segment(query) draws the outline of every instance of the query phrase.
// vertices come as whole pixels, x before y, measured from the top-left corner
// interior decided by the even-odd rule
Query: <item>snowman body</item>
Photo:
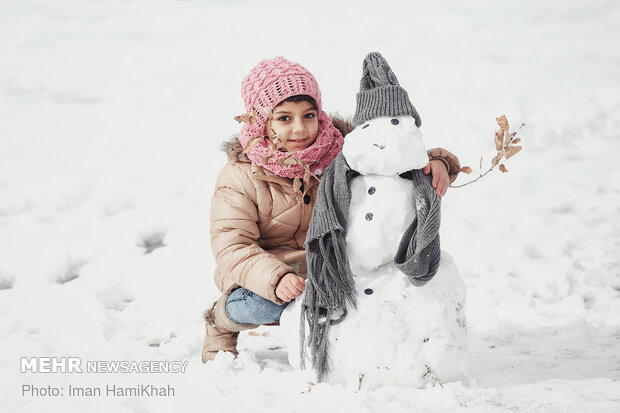
[[[467,344],[466,321],[464,313],[465,287],[452,258],[442,250],[439,270],[425,286],[417,287],[394,265],[394,257],[403,234],[416,216],[415,189],[411,180],[400,177],[399,173],[424,167],[428,161],[420,133],[411,117],[374,118],[365,128],[362,124],[346,137],[343,153],[350,167],[361,174],[351,179],[346,239],[346,249],[358,296],[358,309],[348,308],[346,317],[340,322],[331,326],[329,332],[329,347],[332,369],[328,381],[356,389],[362,376],[362,388],[371,389],[384,385],[395,385],[409,387],[422,387],[428,382],[464,379],[467,362]],[[287,307],[280,322],[286,330],[290,361],[293,366],[299,366],[299,325],[302,297]],[[308,358],[305,366],[311,366]]]

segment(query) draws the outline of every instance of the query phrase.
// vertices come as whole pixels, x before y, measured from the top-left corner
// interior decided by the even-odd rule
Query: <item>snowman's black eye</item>
[[[391,118],[391,122],[393,125],[397,125],[399,124],[399,120],[395,118],[393,118],[392,120]]]
[[[368,127],[370,125],[368,124],[365,125],[361,128],[364,129]]]

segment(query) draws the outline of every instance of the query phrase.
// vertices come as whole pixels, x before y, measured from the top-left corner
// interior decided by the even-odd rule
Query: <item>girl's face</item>
[[[292,152],[299,151],[307,148],[316,140],[318,132],[318,115],[317,111],[310,102],[305,101],[297,102],[289,102],[285,101],[274,108],[267,132],[269,138],[273,140],[274,132],[287,149]]]

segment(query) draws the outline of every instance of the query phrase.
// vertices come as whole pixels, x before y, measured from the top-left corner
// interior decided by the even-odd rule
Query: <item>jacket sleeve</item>
[[[460,172],[461,167],[458,158],[453,154],[445,149],[441,148],[434,148],[427,151],[429,160],[433,160],[437,159],[442,161],[445,164],[448,171],[450,183],[454,182]]]
[[[212,198],[210,222],[211,245],[219,271],[224,273],[237,284],[257,294],[278,304],[285,303],[275,295],[275,288],[281,277],[290,272],[295,272],[293,268],[259,246],[257,241],[260,237],[260,231],[258,225],[258,211],[256,201],[256,188],[248,175],[233,163],[229,163],[222,171],[217,181],[215,192]]]

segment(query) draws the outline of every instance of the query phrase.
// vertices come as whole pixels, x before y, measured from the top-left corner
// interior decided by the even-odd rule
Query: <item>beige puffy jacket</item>
[[[229,161],[219,174],[212,200],[210,222],[211,246],[216,260],[215,281],[220,291],[229,292],[240,286],[278,304],[285,303],[275,295],[275,288],[281,277],[290,272],[305,273],[305,253],[303,246],[310,221],[318,187],[318,181],[312,177],[311,182],[304,182],[300,190],[294,191],[292,179],[279,177],[249,161],[237,139],[233,139],[225,145]],[[452,182],[460,170],[458,159],[446,150],[437,148],[428,151],[430,159],[441,158],[448,167]],[[345,136],[353,127],[345,121],[334,118],[334,123]]]

